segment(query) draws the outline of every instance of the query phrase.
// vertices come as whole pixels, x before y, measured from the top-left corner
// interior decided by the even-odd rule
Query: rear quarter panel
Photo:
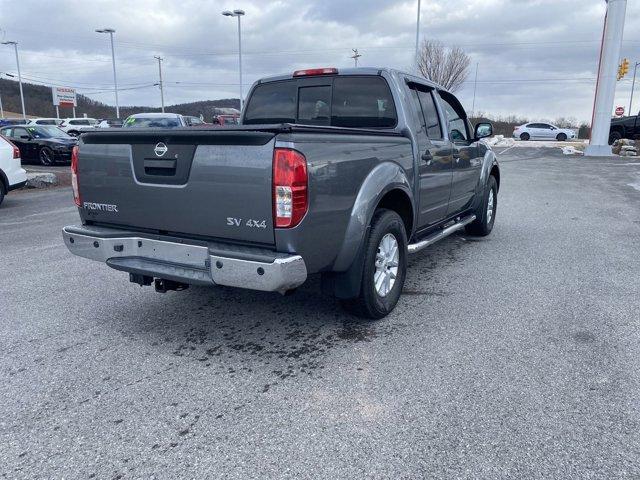
[[[278,135],[275,146],[297,149],[306,156],[308,166],[309,186],[309,210],[300,224],[292,229],[275,229],[276,250],[301,254],[305,260],[309,272],[333,271],[337,257],[345,240],[348,225],[353,215],[363,215],[361,210],[354,212],[355,202],[365,180],[376,167],[384,163],[396,165],[404,171],[409,183],[413,184],[414,161],[410,140],[406,137],[333,134],[310,134],[294,133]],[[361,220],[365,226],[369,218]]]

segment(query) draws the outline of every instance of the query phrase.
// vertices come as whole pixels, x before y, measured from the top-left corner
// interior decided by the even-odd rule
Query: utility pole
[[[349,58],[353,58],[355,63],[355,66],[357,69],[358,65],[358,58],[362,56],[362,55],[358,53],[358,49],[356,48],[351,50],[355,53]]]
[[[629,116],[633,115],[632,109],[632,105],[634,93],[635,82],[636,78],[637,68],[640,64],[640,62],[636,62],[635,64],[632,85],[631,93],[630,98],[628,114]]]
[[[14,46],[16,61],[18,76],[19,82],[19,86],[21,102],[23,119],[26,119],[26,114],[24,98],[20,67],[18,51],[17,42],[13,41],[5,41],[1,44],[8,45],[12,45]]]
[[[161,96],[161,109],[162,113],[165,113],[164,102],[163,86],[162,69],[161,65],[163,60],[162,57],[158,56],[154,56],[154,58],[158,60],[159,74],[159,85]]]
[[[1,94],[0,95],[0,118],[4,118],[4,112],[2,103]],[[0,75],[1,77],[1,72]]]
[[[585,156],[611,156],[612,154],[608,141],[613,104],[615,95],[617,66],[619,61],[625,21],[627,0],[607,0],[607,9],[601,47],[595,95],[590,143],[585,150]]]
[[[230,17],[237,17],[238,21],[238,46],[239,68],[239,78],[240,104],[240,108],[242,111],[243,97],[242,72],[242,55],[241,32],[241,17],[245,15],[245,11],[238,9],[231,11],[223,11],[222,15]]]
[[[475,77],[474,84],[473,103],[472,104],[472,116],[476,117],[475,116],[475,106],[476,94],[477,86],[478,72],[479,62],[477,62],[476,65]]]
[[[421,2],[421,0],[418,0],[417,11],[416,33],[414,61],[416,65],[416,72],[418,69],[418,58],[419,46],[420,24]]]
[[[116,118],[120,118],[119,110],[118,91],[116,72],[115,56],[114,49],[113,35],[115,32],[115,30],[111,28],[105,28],[103,29],[96,29],[95,31],[98,33],[108,33],[110,37],[111,50],[112,56],[112,61],[114,84],[115,93],[116,111]]]

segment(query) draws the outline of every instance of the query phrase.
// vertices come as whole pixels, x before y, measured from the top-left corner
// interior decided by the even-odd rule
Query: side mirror
[[[491,123],[486,122],[482,122],[475,125],[474,134],[475,138],[478,139],[489,137],[493,135],[493,127]]]

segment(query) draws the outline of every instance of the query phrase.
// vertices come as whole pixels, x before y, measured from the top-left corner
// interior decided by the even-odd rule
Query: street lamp
[[[115,59],[113,37],[114,32],[115,34],[115,30],[111,28],[106,28],[102,29],[96,29],[95,32],[100,33],[108,33],[110,37],[111,49],[112,57],[113,75],[115,91],[116,113],[116,118],[120,118],[119,112],[118,91],[116,72]]]
[[[242,74],[242,63],[241,40],[241,16],[245,15],[245,11],[238,9],[231,11],[227,10],[222,12],[222,15],[230,17],[237,17],[238,21],[238,41],[239,71],[239,76],[240,106],[242,110],[243,97]]]
[[[21,79],[21,75],[19,59],[17,44],[17,42],[13,41],[5,41],[1,43],[4,45],[13,45],[15,50],[16,61],[18,74],[19,83],[19,87],[21,100],[23,119],[26,119],[26,113],[24,99],[23,88]]]

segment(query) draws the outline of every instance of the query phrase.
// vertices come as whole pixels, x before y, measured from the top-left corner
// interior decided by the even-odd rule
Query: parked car
[[[123,125],[123,120],[117,119],[103,119],[98,123],[97,128],[121,128]]]
[[[617,140],[624,138],[633,140],[640,139],[640,111],[639,114],[634,116],[629,116],[617,118],[613,118],[611,121],[609,139],[609,144],[613,144]]]
[[[499,165],[491,148],[479,139],[492,135],[490,123],[469,124],[466,112],[453,94],[426,79],[390,69],[360,68],[341,70],[326,67],[266,78],[252,85],[240,125],[199,131],[147,129],[84,133],[72,161],[74,197],[83,224],[63,227],[63,239],[71,253],[102,262],[129,275],[129,280],[140,285],[155,284],[156,291],[181,290],[191,284],[228,286],[285,293],[301,285],[310,274],[321,273],[323,291],[339,297],[350,312],[368,318],[381,318],[393,310],[401,294],[407,270],[407,256],[463,228],[471,235],[488,235],[494,227],[500,178]]]
[[[184,119],[187,126],[192,127],[200,127],[209,125],[211,125],[203,121],[200,117],[194,116],[183,116]]]
[[[98,124],[98,120],[91,118],[68,118],[63,120],[63,122],[58,127],[70,135],[77,136],[87,131],[91,131],[95,129]]]
[[[0,119],[0,127],[10,125],[23,125],[27,124],[29,120],[28,119],[18,118],[2,118],[4,119]]]
[[[20,150],[6,138],[0,135],[0,203],[1,205],[6,194],[13,190],[21,188],[27,183],[26,171],[21,166],[21,161]]]
[[[54,118],[36,118],[32,119],[29,119],[26,125],[51,125],[58,126],[62,124],[63,120]]]
[[[188,126],[182,115],[170,113],[142,113],[129,116],[124,122],[123,127],[126,128],[174,128]]]
[[[576,132],[571,129],[563,129],[548,123],[528,123],[514,128],[513,137],[524,141],[533,140],[550,140],[565,141],[568,139],[576,138]]]
[[[240,122],[240,115],[228,114],[222,114],[214,117],[213,123],[221,126],[230,125],[238,125]]]
[[[18,126],[4,127],[0,128],[0,133],[10,139],[20,150],[22,160],[35,160],[45,166],[49,166],[59,162],[70,162],[72,149],[77,143],[77,138],[69,135],[56,126],[43,125],[37,126]]]

